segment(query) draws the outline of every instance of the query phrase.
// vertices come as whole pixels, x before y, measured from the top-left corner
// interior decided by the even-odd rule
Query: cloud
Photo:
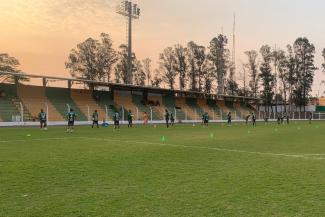
[[[71,33],[75,32],[79,32],[85,29],[90,29],[97,28],[101,26],[113,26],[115,22],[119,17],[115,13],[119,0],[11,0],[9,1],[0,1],[0,7],[2,14],[0,17],[0,24],[9,26],[9,24],[13,27],[18,27],[27,30],[42,30],[47,33],[55,31],[67,31]]]

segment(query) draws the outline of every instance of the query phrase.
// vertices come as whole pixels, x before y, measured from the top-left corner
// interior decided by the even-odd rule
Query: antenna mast
[[[232,59],[234,70],[234,77],[235,77],[236,72],[236,35],[235,37],[236,31],[236,15],[234,11],[233,29],[233,42],[232,55]],[[236,79],[234,78],[234,80]]]

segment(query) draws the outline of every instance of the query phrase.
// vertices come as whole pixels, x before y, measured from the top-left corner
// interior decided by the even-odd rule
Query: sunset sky
[[[260,46],[266,43],[284,49],[287,43],[292,44],[297,37],[306,36],[317,48],[316,63],[319,68],[322,62],[321,51],[325,46],[325,26],[323,22],[325,18],[324,8],[325,2],[321,0],[160,0],[138,0],[142,14],[140,20],[134,22],[134,50],[140,59],[150,57],[156,64],[160,52],[166,47],[177,43],[184,44],[192,40],[203,45],[208,45],[211,38],[222,32],[231,38],[232,32],[233,13],[236,12],[237,20],[237,63],[239,68],[241,62],[246,61],[243,51],[254,49],[258,50]],[[70,50],[78,43],[89,37],[97,38],[101,32],[109,33],[114,42],[115,47],[126,42],[126,22],[124,18],[114,12],[119,0],[0,0],[0,53],[7,53],[18,58],[21,63],[21,70],[34,74],[53,75],[66,77],[70,76],[64,65]],[[321,70],[317,70],[316,75],[313,94],[317,93],[320,80],[325,78]]]

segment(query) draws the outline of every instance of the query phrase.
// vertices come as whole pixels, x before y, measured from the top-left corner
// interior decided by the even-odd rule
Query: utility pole
[[[117,10],[117,13],[127,18],[128,22],[128,61],[127,76],[127,84],[131,84],[133,83],[132,64],[132,23],[133,19],[139,19],[140,15],[140,9],[137,4],[132,3],[132,1],[122,1]]]

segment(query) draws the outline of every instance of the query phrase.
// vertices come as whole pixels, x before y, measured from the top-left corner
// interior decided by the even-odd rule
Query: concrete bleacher
[[[210,118],[210,119],[219,120],[220,120],[220,112],[209,106],[208,103],[207,99],[197,99],[197,105],[205,112],[207,112]],[[216,108],[216,103],[215,106]]]
[[[198,121],[199,120],[203,117],[202,116],[206,111],[199,106],[197,102],[197,99],[195,98],[186,98],[186,103],[195,113],[198,117],[196,117]]]
[[[138,119],[142,120],[142,118],[145,111],[148,115],[150,119],[151,116],[151,113],[150,106],[145,105],[144,103],[143,96],[141,92],[134,92],[132,95],[132,99],[133,103],[137,106],[139,114],[139,118]],[[162,116],[154,109],[152,109],[152,119],[155,120],[162,120]]]
[[[182,108],[176,106],[176,101],[174,96],[168,95],[163,95],[162,98],[162,103],[165,108],[166,109],[170,112],[177,113],[173,115],[175,115],[175,119],[178,120],[185,120],[187,118],[185,113],[182,109]],[[164,113],[166,112],[164,111],[163,111]]]
[[[186,99],[185,97],[175,97],[176,108],[177,107],[181,108],[181,109],[185,114],[186,112],[187,120],[199,120],[201,119],[199,114],[194,111],[196,110],[193,110],[188,104],[187,106]]]
[[[117,105],[114,101],[114,97],[112,92],[108,91],[94,91],[94,95],[96,102],[106,113],[107,110],[107,120],[113,120],[113,117],[116,112],[119,112],[122,116],[121,106]],[[127,111],[125,109],[124,113],[126,114]]]
[[[222,119],[225,120],[227,119],[227,115],[229,112],[233,112],[225,105],[225,101],[221,100],[217,100],[216,103],[222,114]]]
[[[46,96],[53,105],[61,115],[62,117],[66,117],[68,110],[69,107],[73,109],[76,112],[78,121],[87,121],[87,119],[86,114],[83,113],[74,102],[71,96],[70,90],[66,88],[48,87],[46,89]]]
[[[14,100],[16,97],[17,99],[17,91],[15,86],[11,84],[7,84],[1,83],[0,86],[0,117],[2,121],[8,122],[12,121],[13,116],[21,116],[19,108],[15,105]]]
[[[234,106],[236,109],[236,110],[240,112],[241,116],[243,119],[248,115],[249,115],[254,111],[251,109],[243,103],[241,102],[236,102],[235,101]]]
[[[137,107],[133,102],[131,91],[114,91],[114,102],[118,105],[120,106],[125,110],[123,111],[127,111],[131,110],[133,114],[136,115]],[[143,113],[140,113],[139,111],[138,118],[141,119],[142,119]],[[124,112],[124,118],[126,121],[127,117],[127,112]],[[137,117],[135,115],[135,120]]]
[[[165,109],[169,109],[168,108],[164,106],[163,102],[163,98],[161,94],[150,94],[149,92],[148,96],[148,100],[154,102],[158,102],[159,104],[159,106],[152,106],[153,111],[159,116],[159,119],[156,120],[162,120],[164,119]]]
[[[207,104],[209,107],[210,108],[214,111],[218,118],[217,119],[217,120],[221,119],[219,120],[225,120],[226,118],[227,113],[222,110],[217,104],[217,101],[213,99],[207,99]]]
[[[47,99],[45,92],[45,87],[39,86],[34,86],[19,84],[17,87],[17,92],[18,96],[25,106],[26,108],[33,117],[37,119],[41,108],[45,110],[43,111],[47,111],[48,115],[48,120],[51,121],[62,121],[64,120],[63,116],[59,113],[52,103]]]
[[[74,102],[77,106],[82,112],[84,114],[85,114],[88,120],[91,120],[92,112],[93,114],[94,110],[97,110],[99,116],[99,120],[102,120],[107,119],[106,111],[99,105],[97,103],[93,97],[92,91],[88,90],[75,89],[71,90],[71,97]]]
[[[203,113],[208,112],[211,120],[225,120],[229,111],[236,112],[238,119],[242,118],[253,111],[253,107],[243,102],[237,102],[200,98],[174,96],[174,94],[164,93],[146,93],[146,98],[141,91],[118,90],[114,89],[109,91],[99,90],[92,91],[84,89],[74,89],[54,87],[48,87],[19,84],[6,84],[0,83],[0,121],[17,121],[21,116],[21,110],[23,113],[24,121],[36,121],[41,108],[48,112],[48,117],[50,121],[62,121],[66,120],[66,116],[69,108],[73,108],[78,116],[76,121],[87,121],[91,120],[91,115],[94,110],[98,111],[100,120],[107,120],[111,121],[115,112],[119,112],[122,118],[124,114],[124,120],[127,120],[127,111],[131,109],[134,116],[134,120],[142,120],[145,111],[151,120],[151,109],[152,111],[152,120],[163,120],[164,118],[166,109],[170,112],[174,114],[176,121],[180,121],[187,120],[187,121],[196,120],[200,121]]]

